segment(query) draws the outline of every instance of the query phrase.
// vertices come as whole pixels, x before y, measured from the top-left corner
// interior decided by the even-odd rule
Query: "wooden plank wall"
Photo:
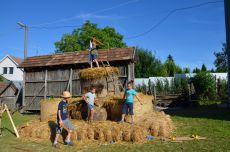
[[[59,97],[61,96],[63,91],[67,90],[71,92],[73,96],[80,96],[82,92],[80,79],[79,76],[79,72],[80,68],[74,67],[67,67],[69,68],[64,68],[40,69],[36,69],[36,71],[29,70],[27,69],[25,73],[25,93],[23,105],[24,105],[26,110],[40,110],[40,102],[41,100],[50,96]],[[129,63],[123,63],[113,63],[112,66],[115,66],[119,68],[120,74],[119,78],[121,82],[125,85],[126,85],[127,81],[128,78],[132,77],[132,73],[130,77],[131,68]],[[113,84],[112,83],[108,83],[108,88],[112,88]]]

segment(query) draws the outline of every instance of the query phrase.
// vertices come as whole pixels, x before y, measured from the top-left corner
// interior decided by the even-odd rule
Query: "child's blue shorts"
[[[91,110],[95,107],[94,106],[88,103],[87,106],[89,110]]]
[[[72,124],[68,118],[64,120],[62,120],[66,128],[68,128],[68,129],[73,131],[74,130],[75,130]],[[61,125],[57,125],[56,130],[56,134],[61,134],[63,129],[64,128],[59,126]]]
[[[92,61],[96,59],[96,54],[90,54],[90,61]]]
[[[129,103],[125,102],[123,105],[122,110],[122,114],[125,114],[129,113],[130,115],[134,115],[133,108],[133,103]]]

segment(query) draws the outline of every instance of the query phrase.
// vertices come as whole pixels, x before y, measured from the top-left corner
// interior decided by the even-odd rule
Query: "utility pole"
[[[24,61],[27,57],[28,43],[28,26],[27,26],[24,24],[20,22],[17,22],[17,23],[20,27],[24,28]]]
[[[28,26],[27,26],[24,24],[20,22],[17,22],[18,25],[22,28],[24,28],[24,61],[27,57],[28,45]],[[23,100],[22,98],[23,102],[22,100],[22,106],[26,105],[25,104],[25,78],[26,72],[24,69],[23,76]]]
[[[225,13],[225,17],[226,33],[226,42],[227,48],[228,64],[228,102],[230,107],[230,0],[224,0]]]

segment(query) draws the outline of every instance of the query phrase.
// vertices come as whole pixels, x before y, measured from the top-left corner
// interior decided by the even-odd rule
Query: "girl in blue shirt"
[[[142,106],[142,101],[141,103],[139,96],[138,98],[137,93],[133,88],[133,81],[129,81],[131,82],[128,82],[127,89],[125,91],[123,99],[126,101],[123,103],[122,112],[122,118],[121,123],[124,122],[125,115],[126,115],[128,111],[131,116],[132,122],[133,124],[134,122],[134,115],[133,108],[134,96],[136,96],[136,97],[141,104]]]

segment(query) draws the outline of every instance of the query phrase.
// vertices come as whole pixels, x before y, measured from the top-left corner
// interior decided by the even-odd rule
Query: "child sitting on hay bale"
[[[134,96],[136,96],[136,97],[140,103],[142,105],[143,105],[141,101],[140,102],[140,98],[137,96],[137,92],[133,89],[133,81],[130,81],[129,83],[128,81],[127,88],[125,91],[123,99],[126,101],[123,103],[122,110],[122,120],[119,122],[123,123],[125,118],[125,116],[128,112],[131,116],[131,120],[132,118],[131,122],[133,125],[134,121],[133,105],[134,100]]]
[[[68,134],[65,140],[64,144],[66,145],[73,146],[73,142],[70,140],[72,133],[74,130],[74,128],[72,124],[68,118],[68,112],[67,108],[68,104],[68,101],[71,96],[71,95],[68,91],[64,91],[62,96],[63,98],[63,99],[59,104],[58,106],[57,121],[58,124],[56,128],[56,136],[53,145],[56,148],[60,148],[57,142],[60,134],[61,134],[64,127],[68,133]]]
[[[83,98],[86,102],[88,107],[89,114],[88,115],[88,120],[90,123],[93,119],[94,115],[94,101],[96,97],[95,91],[96,93],[96,88],[95,86],[91,86],[91,91],[87,93],[83,96]]]

